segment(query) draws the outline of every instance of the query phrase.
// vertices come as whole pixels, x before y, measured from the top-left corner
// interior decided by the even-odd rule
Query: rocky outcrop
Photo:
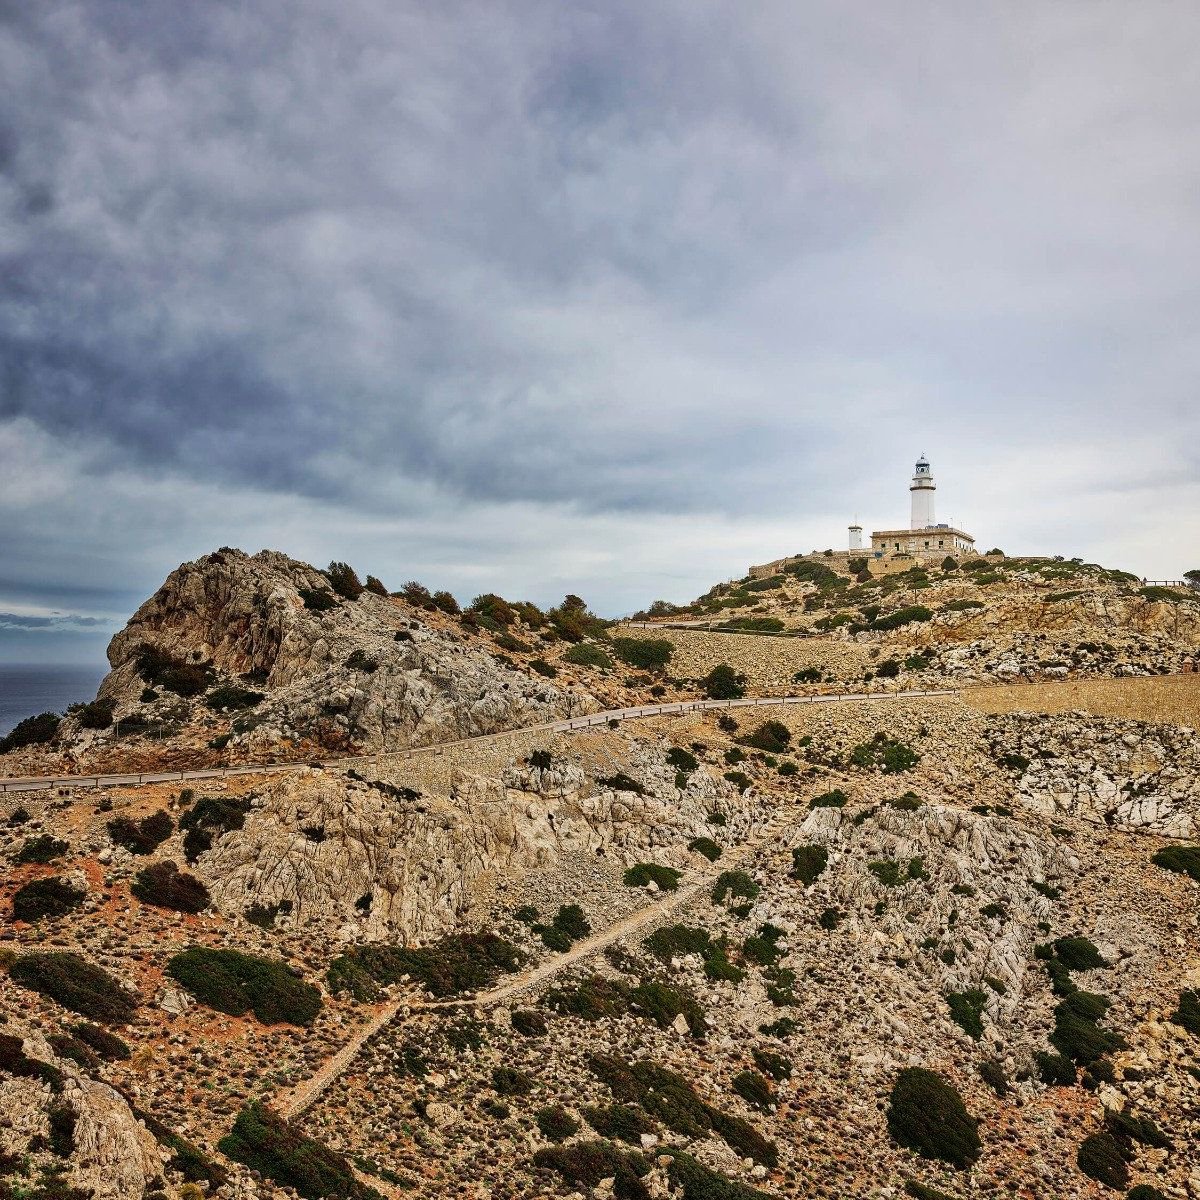
[[[684,861],[688,841],[709,832],[708,813],[720,806],[733,830],[743,827],[753,800],[739,795],[726,781],[697,771],[684,790],[676,789],[663,749],[641,750],[644,794],[596,786],[576,764],[556,761],[544,768],[514,763],[498,779],[457,770],[448,797],[426,796],[328,771],[311,771],[277,780],[269,786],[240,830],[227,835],[197,863],[219,908],[239,914],[254,904],[283,912],[281,921],[290,927],[325,926],[343,940],[428,939],[452,928],[469,906],[496,884],[567,857],[608,856],[623,863],[652,856],[658,862]]]
[[[211,673],[211,686],[230,685],[261,694],[262,699],[240,711],[224,744],[244,756],[268,754],[281,745],[312,743],[331,749],[392,750],[491,732],[596,710],[599,704],[585,691],[558,687],[508,665],[455,632],[442,628],[399,600],[364,591],[355,601],[337,597],[324,573],[272,550],[251,555],[227,548],[180,566],[111,641],[108,653],[112,671],[100,687],[99,699],[109,705],[122,730],[145,728],[177,733],[191,720],[215,717],[199,696],[184,701],[166,685],[147,698],[147,649],[167,660]],[[89,735],[74,718],[63,727],[70,737],[110,737],[116,729]]]
[[[1175,838],[1193,838],[1200,827],[1200,738],[1193,730],[1174,725],[1095,717],[1081,712],[1047,716],[1016,713],[996,720],[989,731],[994,756],[1019,773],[1016,796],[1023,807],[1049,815],[1064,814],[1126,830],[1144,830]]]

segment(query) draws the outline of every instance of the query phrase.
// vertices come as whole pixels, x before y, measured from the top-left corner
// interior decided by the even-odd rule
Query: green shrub
[[[547,990],[542,997],[542,1004],[550,1010],[561,1014],[575,1016],[591,1021],[623,1015],[628,1012],[630,989],[622,983],[597,975],[590,975],[576,985],[568,984]]]
[[[1189,846],[1171,845],[1159,850],[1151,858],[1153,864],[1167,870],[1188,875],[1192,879],[1200,883],[1200,846]]]
[[[1128,1184],[1129,1171],[1119,1144],[1108,1132],[1104,1131],[1089,1136],[1081,1144],[1077,1153],[1077,1164],[1084,1174],[1113,1189],[1122,1189]]]
[[[492,1084],[497,1093],[508,1096],[526,1095],[532,1092],[534,1085],[534,1080],[525,1072],[510,1066],[502,1065],[493,1069],[492,1076]]]
[[[318,612],[323,612],[337,607],[338,601],[332,593],[324,589],[317,590],[301,588],[298,591],[307,610]]]
[[[548,1029],[547,1022],[542,1014],[534,1010],[514,1010],[511,1014],[511,1020],[512,1028],[523,1036],[528,1037],[537,1037],[545,1035]]]
[[[964,992],[952,992],[945,995],[951,1018],[970,1036],[976,1040],[981,1038],[983,1031],[982,1017],[986,1000],[986,994],[978,989],[970,989]]]
[[[678,1016],[684,1016],[693,1037],[702,1038],[706,1032],[703,1009],[689,993],[659,981],[652,980],[643,982],[630,990],[629,999],[631,1009],[664,1029],[670,1028]]]
[[[874,671],[877,678],[894,678],[899,676],[901,672],[901,664],[896,658],[889,658],[879,663]]]
[[[712,903],[717,904],[725,904],[729,898],[753,901],[758,897],[760,890],[759,886],[745,871],[723,871],[714,883],[711,895]]]
[[[353,947],[330,964],[327,979],[330,992],[347,992],[360,1001],[377,999],[379,985],[397,983],[404,975],[418,981],[435,997],[446,997],[466,991],[478,991],[491,985],[500,974],[515,971],[520,964],[522,956],[514,945],[490,931],[449,935],[426,947],[400,947],[376,944],[364,944]]]
[[[717,861],[722,855],[722,848],[709,837],[698,837],[689,842],[688,849],[702,855],[711,862]]]
[[[683,1200],[771,1200],[766,1193],[731,1179],[709,1168],[687,1153],[672,1148],[672,1161],[668,1168],[668,1176],[673,1187],[682,1190]]]
[[[891,860],[881,860],[867,862],[867,869],[885,886],[891,888],[898,887],[902,883],[900,863]]]
[[[186,860],[192,864],[225,833],[241,829],[251,806],[250,799],[222,796],[202,798],[190,809],[179,817],[179,826],[184,832],[183,847]]]
[[[828,851],[826,847],[814,844],[793,848],[793,866],[791,877],[800,881],[806,886],[811,885],[826,869],[828,862]]]
[[[821,672],[817,667],[806,667],[794,673],[793,680],[797,683],[813,683],[820,682],[822,677]]]
[[[784,1081],[792,1076],[792,1064],[788,1059],[769,1050],[755,1049],[751,1053],[755,1064],[763,1074],[777,1081]]]
[[[137,998],[126,990],[106,971],[71,952],[56,951],[22,955],[14,961],[9,969],[10,976],[17,984],[48,996],[66,1008],[82,1016],[109,1024],[124,1024],[133,1019],[138,1003]]]
[[[250,1011],[264,1024],[285,1022],[296,1025],[310,1025],[322,1007],[320,991],[292,973],[285,962],[233,950],[193,946],[168,960],[166,972],[206,1006],[233,1016],[241,1016]]]
[[[709,699],[718,700],[738,699],[744,697],[746,677],[727,664],[723,663],[714,667],[701,681],[701,686]]]
[[[753,1107],[765,1112],[770,1111],[774,1105],[774,1093],[768,1081],[761,1075],[752,1071],[741,1071],[732,1081],[732,1089]]]
[[[576,904],[562,905],[549,926],[535,928],[541,935],[543,941],[551,950],[562,951],[569,949],[574,942],[587,936],[592,930],[581,907]]]
[[[673,958],[697,955],[704,961],[706,975],[712,979],[739,982],[746,973],[728,960],[728,948],[724,939],[713,940],[705,930],[679,924],[663,927],[655,931],[644,940],[643,944],[647,950],[662,962],[669,963]]]
[[[66,853],[69,849],[68,843],[47,834],[42,834],[25,840],[13,861],[18,864],[47,864]]]
[[[377,670],[379,665],[377,660],[366,654],[367,653],[360,647],[354,649],[346,659],[344,665],[347,670],[372,674]]]
[[[579,1122],[574,1118],[560,1105],[542,1107],[536,1114],[536,1123],[540,1132],[550,1141],[561,1142],[574,1135],[580,1128]]]
[[[1053,944],[1054,951],[1059,961],[1070,971],[1104,968],[1108,965],[1101,955],[1097,947],[1089,939],[1082,937],[1071,937],[1056,940]]]
[[[977,1121],[967,1112],[957,1091],[944,1079],[932,1071],[913,1067],[900,1071],[892,1090],[887,1118],[889,1131],[899,1144],[925,1157],[942,1160],[960,1169],[969,1167],[978,1159],[982,1148],[977,1129]]]
[[[98,1026],[84,1021],[70,1025],[70,1033],[101,1057],[109,1061],[127,1060],[132,1056],[129,1047],[122,1039]]]
[[[535,749],[530,752],[526,760],[529,766],[537,769],[544,770],[550,769],[553,764],[553,756],[551,751],[543,749]]]
[[[557,669],[543,659],[539,658],[531,659],[528,665],[534,671],[543,677],[550,678],[556,677],[557,673]]]
[[[830,807],[840,808],[845,806],[849,800],[846,793],[840,789],[833,789],[814,798],[809,803],[809,808],[814,809]]]
[[[1076,1063],[1087,1065],[1113,1050],[1121,1048],[1126,1044],[1120,1036],[1099,1026],[1097,1022],[1109,1006],[1106,998],[1090,993],[1076,991],[1054,1008],[1055,1026],[1049,1038],[1053,1046]]]
[[[345,1157],[303,1133],[265,1106],[254,1102],[242,1110],[236,1119],[232,1132],[219,1142],[218,1147],[223,1154],[257,1171],[279,1185],[291,1187],[305,1200],[322,1200],[327,1197],[339,1200],[378,1200],[378,1193],[358,1180],[350,1163]]]
[[[347,562],[333,561],[329,565],[325,573],[335,593],[344,599],[352,601],[357,600],[365,589],[354,569]]]
[[[48,712],[24,718],[6,735],[0,739],[0,754],[5,754],[13,750],[31,745],[45,744],[52,741],[58,729],[61,719],[58,714]]]
[[[598,777],[596,781],[598,786],[609,790],[630,792],[639,795],[645,795],[645,789],[643,785],[623,772],[619,772],[614,775],[606,777]]]
[[[871,630],[886,631],[894,630],[909,624],[929,621],[933,615],[932,611],[924,606],[912,605],[895,610],[887,615],[875,618],[870,624]]]
[[[651,639],[620,637],[612,639],[612,647],[618,658],[630,665],[645,670],[657,671],[665,667],[672,657],[674,650],[674,644],[664,639]]]
[[[752,780],[742,771],[734,770],[723,773],[723,778],[732,783],[741,791],[743,792],[752,786]]]
[[[673,868],[651,863],[638,863],[626,870],[623,877],[625,885],[631,887],[644,887],[653,882],[659,890],[672,891],[677,889],[682,872]]]
[[[194,697],[203,693],[212,683],[215,674],[210,666],[176,657],[168,651],[148,645],[139,648],[136,660],[140,676],[150,684],[164,689],[186,698]]]
[[[769,923],[763,923],[756,934],[745,939],[742,951],[745,960],[761,966],[772,966],[786,953],[777,946],[783,935],[783,930]]]
[[[1076,1068],[1070,1059],[1061,1054],[1038,1051],[1034,1056],[1040,1079],[1048,1085],[1072,1087],[1076,1082]]]
[[[784,761],[779,765],[778,770],[779,775],[783,777],[790,777],[798,774],[799,770],[798,766],[793,761]]]
[[[898,810],[907,812],[916,811],[922,807],[924,803],[916,793],[909,791],[894,799],[887,801],[889,806]]]
[[[265,699],[265,694],[254,690],[232,685],[224,685],[212,690],[205,698],[206,706],[216,711],[239,710],[255,707]]]
[[[1130,1143],[1135,1142],[1148,1147],[1158,1149],[1170,1149],[1172,1142],[1149,1116],[1136,1116],[1127,1105],[1121,1110],[1105,1109],[1104,1117],[1107,1130],[1118,1142],[1125,1157],[1132,1158],[1132,1148]]]
[[[181,912],[198,913],[209,907],[211,901],[207,888],[201,880],[182,870],[172,861],[164,861],[149,865],[137,874],[130,890],[135,897],[145,903]]]
[[[540,1149],[535,1154],[533,1160],[535,1166],[556,1172],[568,1185],[581,1185],[591,1190],[604,1179],[613,1179],[613,1195],[616,1200],[646,1200],[650,1195],[640,1178],[649,1172],[649,1165],[641,1153],[623,1150],[609,1142],[596,1140]]]
[[[1132,1188],[1126,1195],[1125,1200],[1167,1200],[1166,1195],[1152,1185],[1140,1184]]]
[[[904,1189],[906,1194],[917,1200],[956,1200],[952,1196],[935,1188],[930,1187],[912,1179],[906,1179]]]
[[[1195,1036],[1200,1036],[1200,992],[1192,990],[1185,990],[1181,992],[1178,1006],[1175,1012],[1171,1015],[1170,1020]]]
[[[138,855],[150,854],[174,832],[174,823],[167,813],[160,811],[151,814],[136,822],[126,817],[118,817],[108,822],[108,833],[113,842]]]
[[[849,759],[854,766],[869,769],[878,769],[887,774],[899,773],[912,769],[920,760],[920,755],[910,747],[903,743],[889,738],[882,734],[878,734],[871,742],[859,744],[852,749]]]
[[[699,766],[699,761],[691,752],[680,747],[672,747],[666,754],[666,762],[678,771],[685,773],[691,773],[697,770]]]
[[[784,753],[790,747],[791,733],[787,726],[777,720],[769,720],[759,725],[757,729],[742,739],[745,744],[772,754]]]
[[[563,656],[564,661],[577,665],[601,669],[610,669],[613,665],[611,658],[601,647],[593,643],[581,643],[570,646]]]
[[[18,889],[12,897],[12,914],[14,919],[31,923],[45,917],[55,918],[67,915],[81,905],[86,897],[86,891],[59,876],[51,876],[29,881]]]
[[[605,1138],[614,1138],[638,1146],[643,1134],[654,1134],[659,1127],[639,1106],[628,1104],[615,1104],[605,1107],[585,1107],[582,1112],[589,1125]]]
[[[985,1059],[979,1063],[979,1073],[982,1080],[994,1091],[996,1095],[1003,1098],[1009,1091],[1009,1084],[1002,1064],[996,1059]]]

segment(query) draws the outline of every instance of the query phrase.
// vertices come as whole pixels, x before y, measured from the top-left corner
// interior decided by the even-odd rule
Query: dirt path
[[[653,903],[622,918],[600,931],[572,945],[571,949],[470,998],[394,1000],[384,1005],[308,1079],[277,1098],[274,1106],[284,1117],[295,1117],[314,1104],[350,1065],[365,1043],[403,1011],[468,1007],[485,1009],[501,1003],[526,990],[544,984],[560,972],[607,947],[662,922],[713,884],[718,875],[765,845],[807,812],[791,806],[776,811],[755,838],[729,850],[712,867]]]

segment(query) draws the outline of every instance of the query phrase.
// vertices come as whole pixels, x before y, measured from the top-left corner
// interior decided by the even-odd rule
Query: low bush
[[[683,1016],[693,1037],[702,1038],[706,1032],[703,1009],[689,993],[657,980],[643,981],[629,991],[630,1008],[639,1015],[654,1022],[662,1029],[670,1028],[679,1016]]]
[[[736,788],[743,792],[752,786],[752,780],[743,772],[739,770],[733,770],[724,773],[723,778],[734,784]]]
[[[138,855],[150,854],[174,832],[174,822],[166,812],[161,811],[150,814],[138,822],[124,816],[108,821],[108,833],[113,842]]]
[[[129,1047],[121,1038],[96,1025],[85,1022],[79,1022],[70,1026],[70,1033],[102,1058],[109,1061],[127,1060],[132,1056]]]
[[[822,675],[820,670],[815,667],[806,667],[794,673],[793,680],[797,683],[815,683],[820,682]]]
[[[677,889],[682,873],[678,870],[657,864],[647,863],[638,863],[626,870],[623,879],[626,886],[635,887],[644,887],[653,882],[659,890],[672,891]]]
[[[752,901],[758,897],[760,890],[759,885],[745,871],[723,871],[714,883],[711,894],[713,904],[725,904],[730,898]]]
[[[609,1142],[596,1140],[578,1142],[568,1147],[560,1146],[540,1149],[535,1154],[533,1160],[535,1166],[556,1172],[568,1185],[580,1185],[590,1190],[605,1179],[613,1179],[613,1197],[617,1200],[648,1200],[650,1193],[640,1178],[649,1172],[649,1165],[642,1153],[623,1150]]]
[[[548,989],[543,995],[542,1004],[554,1012],[591,1021],[623,1015],[628,1012],[630,989],[624,984],[599,975],[590,975],[577,984],[565,984],[560,987]]]
[[[730,665],[723,663],[714,667],[701,681],[701,687],[709,699],[720,700],[738,699],[744,697],[746,677],[733,669]]]
[[[751,1053],[755,1064],[763,1074],[777,1081],[784,1081],[792,1076],[792,1064],[786,1057],[767,1050],[755,1049]]]
[[[901,885],[902,881],[901,867],[899,863],[893,860],[879,860],[867,862],[867,869],[886,887],[893,888]]]
[[[13,961],[9,969],[10,976],[15,983],[49,997],[68,1009],[82,1016],[109,1024],[124,1024],[132,1020],[138,1005],[137,998],[125,989],[107,972],[72,952],[56,951],[22,955]]]
[[[979,1157],[982,1147],[977,1130],[978,1122],[967,1112],[957,1091],[939,1075],[926,1069],[914,1067],[901,1070],[893,1086],[887,1116],[889,1132],[899,1144],[923,1156],[947,1162],[960,1169],[970,1167]]]
[[[720,1174],[685,1152],[672,1149],[672,1160],[668,1168],[668,1176],[674,1188],[681,1189],[683,1200],[771,1200],[766,1193]]]
[[[1108,965],[1095,944],[1085,937],[1071,937],[1056,940],[1053,944],[1054,953],[1066,969],[1073,971],[1103,968]]]
[[[1103,1130],[1084,1139],[1077,1153],[1077,1164],[1085,1175],[1113,1189],[1121,1189],[1127,1186],[1129,1179],[1129,1170],[1119,1144],[1109,1132]]]
[[[251,799],[224,796],[202,797],[194,806],[180,816],[179,825],[184,832],[183,847],[186,860],[192,864],[225,833],[242,829],[251,807]]]
[[[569,949],[574,942],[588,936],[592,930],[581,907],[576,904],[562,905],[549,926],[534,926],[535,931],[539,932],[545,945],[552,950],[563,951]]]
[[[265,699],[264,693],[234,685],[224,685],[213,689],[205,698],[206,706],[216,711],[242,710],[255,707]]]
[[[490,932],[449,935],[425,947],[402,947],[374,944],[365,944],[353,947],[331,963],[327,976],[330,992],[347,992],[360,1001],[369,1001],[377,998],[380,985],[397,983],[405,975],[419,982],[436,998],[487,988],[500,974],[515,971],[521,962],[520,952],[508,941]]]
[[[696,771],[699,766],[699,761],[691,752],[681,747],[672,747],[666,754],[666,762],[678,771],[686,774]]]
[[[670,660],[675,648],[673,643],[664,639],[652,639],[617,637],[612,640],[613,651],[623,662],[643,670],[656,671],[662,670]]]
[[[31,923],[46,917],[54,918],[67,915],[81,905],[86,897],[86,890],[59,876],[51,876],[33,880],[25,884],[14,893],[12,900],[13,919]]]
[[[492,1076],[492,1086],[499,1095],[514,1096],[526,1095],[532,1092],[534,1087],[534,1081],[532,1077],[522,1070],[506,1065],[502,1065],[493,1069]]]
[[[717,861],[723,853],[722,847],[710,838],[706,837],[698,837],[689,842],[688,849],[702,855],[711,862]]]
[[[978,989],[970,989],[964,992],[947,992],[946,999],[951,1018],[970,1036],[977,1041],[981,1038],[983,1031],[982,1017],[986,1000],[986,994]]]
[[[809,803],[809,808],[814,809],[830,807],[835,808],[845,807],[849,799],[846,793],[838,788],[814,797]]]
[[[612,659],[600,646],[593,643],[580,642],[570,646],[563,656],[564,661],[572,664],[600,669],[610,669],[613,665]]]
[[[1150,860],[1153,864],[1167,870],[1186,875],[1200,883],[1200,846],[1191,846],[1171,845],[1157,851]]]
[[[218,1011],[239,1017],[251,1011],[264,1024],[283,1022],[301,1026],[311,1024],[322,1007],[320,990],[293,974],[285,962],[233,950],[193,946],[168,960],[166,972],[202,1003]]]
[[[1048,1085],[1070,1087],[1076,1083],[1076,1068],[1070,1059],[1061,1054],[1038,1051],[1034,1056],[1040,1080]]]
[[[243,1109],[236,1118],[232,1132],[220,1140],[218,1148],[223,1154],[247,1166],[280,1185],[293,1188],[304,1200],[379,1200],[378,1192],[359,1181],[349,1161],[342,1155],[303,1133],[264,1105],[254,1103]]]
[[[147,644],[139,648],[136,660],[140,676],[148,683],[187,698],[195,697],[206,691],[213,681],[214,675],[212,668],[208,665],[176,657],[168,651]]]
[[[850,761],[854,766],[867,769],[877,769],[886,774],[900,773],[912,769],[920,760],[920,755],[908,745],[890,738],[883,734],[877,734],[871,742],[856,745],[851,752]]]
[[[770,1111],[774,1105],[774,1093],[767,1079],[754,1071],[741,1071],[732,1081],[732,1089],[753,1107],[765,1112]]]
[[[906,625],[930,620],[934,614],[929,608],[918,605],[913,605],[898,609],[886,615],[877,617],[870,623],[869,628],[878,631],[891,631]]]
[[[299,588],[299,593],[306,609],[320,613],[338,607],[338,600],[330,591],[323,589],[311,589]]]
[[[14,858],[16,864],[47,864],[64,855],[69,849],[68,843],[47,834],[42,834],[26,840]]]
[[[106,729],[113,724],[114,706],[112,701],[106,699],[73,706],[68,710],[69,714],[74,715],[83,729],[99,730]]]
[[[1051,1045],[1078,1064],[1087,1065],[1115,1049],[1124,1048],[1125,1042],[1120,1036],[1099,1026],[1098,1021],[1108,1009],[1109,1003],[1104,997],[1091,993],[1075,991],[1055,1007],[1055,1025],[1050,1037]]]
[[[580,1128],[580,1123],[560,1105],[542,1107],[536,1114],[536,1124],[543,1136],[554,1142],[561,1142],[574,1135]]]
[[[751,733],[742,739],[742,743],[771,754],[785,753],[791,744],[791,731],[781,721],[769,720],[761,724]]]
[[[331,561],[325,573],[334,592],[344,599],[352,601],[357,600],[365,589],[356,572],[348,563],[337,561]]]
[[[1180,1026],[1193,1035],[1200,1037],[1200,992],[1193,990],[1183,990],[1181,994],[1177,1009],[1171,1015],[1170,1020]]]
[[[48,712],[24,718],[6,735],[0,739],[0,754],[5,754],[13,750],[31,745],[45,744],[52,741],[58,729],[61,719],[58,714]]]
[[[149,865],[137,874],[130,890],[133,896],[145,903],[164,908],[187,913],[198,913],[209,907],[211,900],[206,886],[200,879],[179,869],[173,861],[164,861]]]
[[[1010,1089],[1003,1065],[999,1060],[992,1058],[982,1060],[979,1065],[979,1073],[982,1080],[1000,1097],[1006,1096]]]
[[[534,671],[540,675],[547,678],[552,678],[557,676],[557,669],[543,659],[539,658],[531,659],[528,665]]]
[[[361,647],[356,647],[346,659],[344,665],[347,670],[368,674],[372,674],[378,670],[379,663],[376,659],[368,655]]]
[[[705,973],[710,979],[737,982],[744,978],[745,972],[731,963],[728,958],[728,946],[724,939],[713,940],[706,930],[679,924],[660,928],[646,938],[643,943],[646,949],[662,962],[669,963],[676,958],[697,954],[705,963]]]
[[[605,777],[598,777],[596,781],[598,786],[609,790],[630,792],[639,795],[645,795],[645,788],[641,783],[621,771],[611,776]]]
[[[511,1025],[514,1030],[525,1037],[538,1037],[546,1034],[548,1027],[545,1017],[540,1013],[534,1010],[514,1010],[511,1014]]]
[[[604,1107],[586,1107],[581,1111],[589,1125],[605,1138],[613,1138],[638,1146],[642,1135],[656,1133],[658,1126],[640,1107],[630,1104],[614,1104]]]

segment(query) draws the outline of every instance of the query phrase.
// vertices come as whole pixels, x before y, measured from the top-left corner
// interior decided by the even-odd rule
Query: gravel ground
[[[1097,715],[1200,727],[1200,675],[1141,678],[1099,679],[1078,681],[1011,685],[970,689],[963,693],[963,701],[980,712],[999,713],[1022,711],[1049,713],[1082,711]]]

